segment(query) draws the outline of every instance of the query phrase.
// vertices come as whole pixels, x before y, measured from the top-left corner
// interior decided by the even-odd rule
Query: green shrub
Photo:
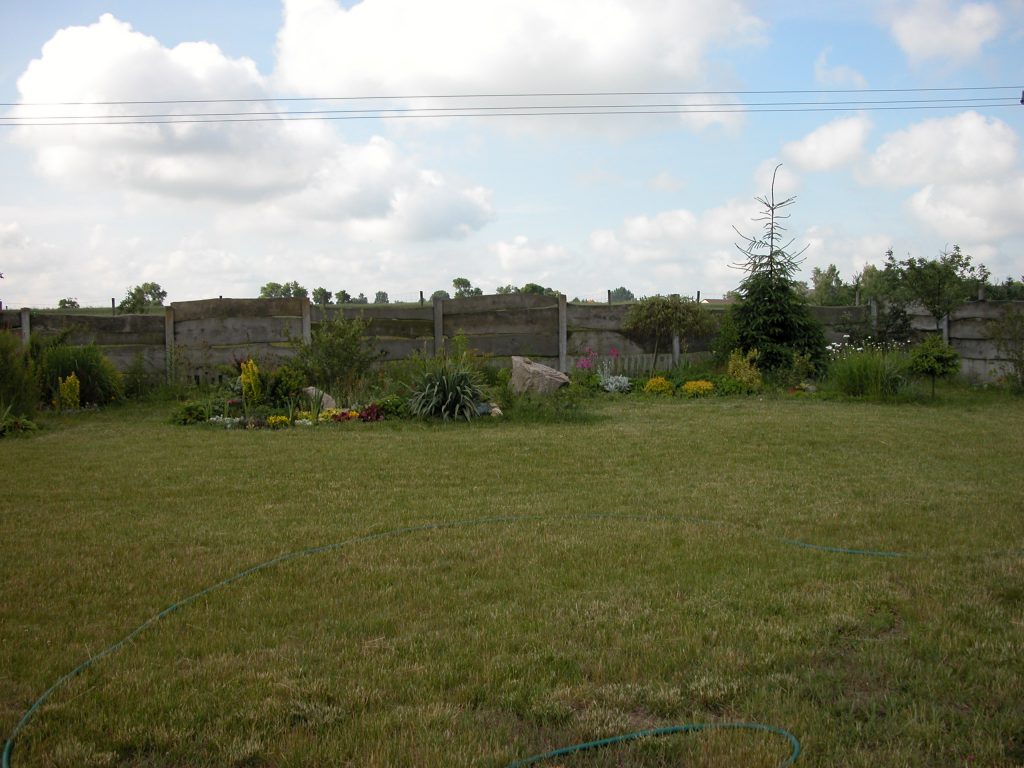
[[[938,335],[930,335],[912,349],[910,355],[910,369],[915,375],[926,376],[931,379],[931,395],[935,395],[935,379],[950,377],[956,374],[960,368],[960,356],[953,347],[948,344]]]
[[[710,381],[704,380],[692,380],[685,383],[682,388],[682,394],[688,398],[695,398],[707,396],[713,394],[715,390],[714,384]]]
[[[381,356],[373,347],[371,341],[364,335],[370,322],[361,318],[347,320],[339,313],[333,318],[325,320],[312,329],[310,343],[296,342],[296,355],[289,365],[302,374],[305,384],[311,384],[342,399],[351,394],[361,379]]]
[[[408,403],[404,398],[396,395],[389,395],[378,400],[373,403],[384,419],[396,419],[407,418],[410,414]]]
[[[829,387],[847,396],[874,399],[888,399],[897,395],[909,384],[907,355],[897,348],[892,348],[868,345],[857,348],[839,345],[835,349],[827,370],[826,381]]]
[[[727,367],[727,376],[743,385],[745,392],[757,392],[763,387],[762,375],[757,366],[757,362],[759,358],[759,353],[757,349],[751,349],[744,354],[741,350],[735,349],[729,356]]]
[[[80,406],[80,383],[75,373],[73,372],[66,377],[58,381],[59,395],[59,404],[60,410],[77,410]]]
[[[126,397],[133,398],[140,398],[157,388],[161,383],[157,376],[148,370],[144,357],[141,352],[135,355],[130,365],[123,375],[124,392]]]
[[[23,349],[20,340],[12,334],[0,330],[0,413],[7,412],[8,418],[27,417],[33,414],[40,399],[38,383],[31,358]]]
[[[37,425],[25,416],[14,414],[11,405],[4,406],[0,402],[0,437],[2,437],[37,430]]]
[[[674,391],[674,386],[665,376],[655,376],[647,381],[643,389],[646,394],[663,395],[672,395]]]
[[[80,383],[81,403],[100,405],[123,398],[123,377],[95,345],[77,346],[56,345],[43,348],[39,364],[40,380],[44,395],[49,403],[59,399],[59,381],[74,372]]]
[[[171,422],[175,424],[185,425],[207,422],[210,415],[210,405],[195,400],[182,403],[171,416]]]
[[[728,375],[715,376],[711,379],[714,389],[714,394],[721,396],[739,395],[748,394],[748,387],[742,382]]]

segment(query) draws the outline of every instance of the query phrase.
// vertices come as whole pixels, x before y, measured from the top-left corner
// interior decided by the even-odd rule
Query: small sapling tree
[[[627,313],[624,328],[630,332],[654,338],[654,353],[651,366],[651,376],[654,374],[658,353],[671,339],[674,334],[684,343],[687,336],[706,330],[709,326],[708,315],[698,303],[689,298],[683,298],[678,295],[666,296],[655,295],[650,297],[646,297],[630,307]]]
[[[929,377],[931,381],[931,397],[935,398],[935,379],[952,377],[960,370],[960,357],[954,348],[937,335],[929,335],[912,349],[910,355],[910,369],[914,374]]]

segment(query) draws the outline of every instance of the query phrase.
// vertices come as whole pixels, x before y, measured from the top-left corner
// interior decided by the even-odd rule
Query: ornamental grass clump
[[[412,393],[408,400],[409,410],[412,415],[420,417],[439,417],[444,420],[464,418],[468,421],[477,415],[477,403],[483,399],[478,373],[464,353],[454,357],[442,356],[424,359],[424,369],[412,386]]]
[[[888,345],[878,345],[866,342],[864,346],[856,347],[846,343],[829,345],[831,359],[828,365],[826,377],[827,386],[847,396],[881,400],[894,397],[904,390],[909,383],[907,354],[900,347]]]

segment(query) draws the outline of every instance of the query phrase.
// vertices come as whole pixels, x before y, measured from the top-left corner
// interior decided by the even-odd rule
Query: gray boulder
[[[318,397],[322,396],[322,409],[337,408],[337,404],[334,398],[330,395],[315,387],[309,386],[302,390],[303,395],[312,401]]]
[[[512,391],[517,394],[529,393],[549,394],[568,384],[570,380],[567,375],[557,370],[524,357],[513,356],[511,375],[509,385]]]

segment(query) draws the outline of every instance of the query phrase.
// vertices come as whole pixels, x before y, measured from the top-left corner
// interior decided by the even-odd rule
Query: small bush
[[[390,395],[378,400],[374,403],[384,419],[399,419],[408,417],[410,414],[407,401],[399,396],[395,395]]]
[[[59,381],[74,373],[80,382],[81,403],[100,405],[123,399],[123,377],[95,345],[75,346],[56,345],[47,347],[42,352],[39,365],[41,385],[47,400],[51,402],[59,401]]]
[[[209,410],[208,405],[195,400],[182,403],[174,412],[171,417],[171,422],[175,424],[184,425],[188,425],[207,422],[209,415]],[[227,417],[216,417],[222,419]]]
[[[37,425],[31,420],[24,416],[14,414],[12,405],[4,406],[0,403],[0,437],[8,436],[37,430]]]
[[[763,384],[762,376],[756,364],[759,356],[758,350],[752,349],[745,354],[737,348],[730,353],[727,366],[727,376],[742,384],[746,392],[757,392],[762,388]]]
[[[662,395],[672,395],[674,391],[674,386],[668,379],[662,376],[657,376],[648,380],[644,387],[645,394]]]
[[[714,393],[720,396],[741,395],[748,394],[748,387],[742,382],[728,375],[714,377],[711,381],[714,388]]]
[[[371,340],[364,336],[370,322],[361,318],[347,320],[339,313],[334,318],[325,320],[313,328],[309,345],[297,341],[295,356],[289,365],[301,373],[305,384],[312,384],[339,397],[349,395],[374,362],[380,359],[381,353],[374,349]]]
[[[28,417],[34,413],[40,398],[38,383],[31,358],[23,349],[20,340],[12,334],[0,330],[0,414],[6,411],[9,418]]]
[[[685,383],[682,388],[682,392],[686,397],[691,398],[703,397],[713,394],[715,389],[714,385],[711,381],[703,380],[693,380]]]
[[[632,385],[628,377],[623,375],[617,375],[612,373],[612,365],[610,361],[603,361],[599,366],[598,374],[601,389],[607,392],[618,393],[627,393],[631,391]]]
[[[935,396],[935,382],[937,378],[946,378],[954,375],[960,370],[960,356],[952,346],[948,344],[938,335],[930,335],[912,349],[910,355],[910,369],[915,375],[926,376],[931,379],[931,395]]]
[[[80,383],[75,373],[73,372],[65,378],[60,379],[58,384],[59,390],[59,406],[61,410],[77,410],[80,406]]]
[[[146,362],[141,352],[135,355],[132,362],[123,375],[124,392],[126,397],[133,398],[139,398],[149,393],[160,385],[160,379],[147,368]]]

